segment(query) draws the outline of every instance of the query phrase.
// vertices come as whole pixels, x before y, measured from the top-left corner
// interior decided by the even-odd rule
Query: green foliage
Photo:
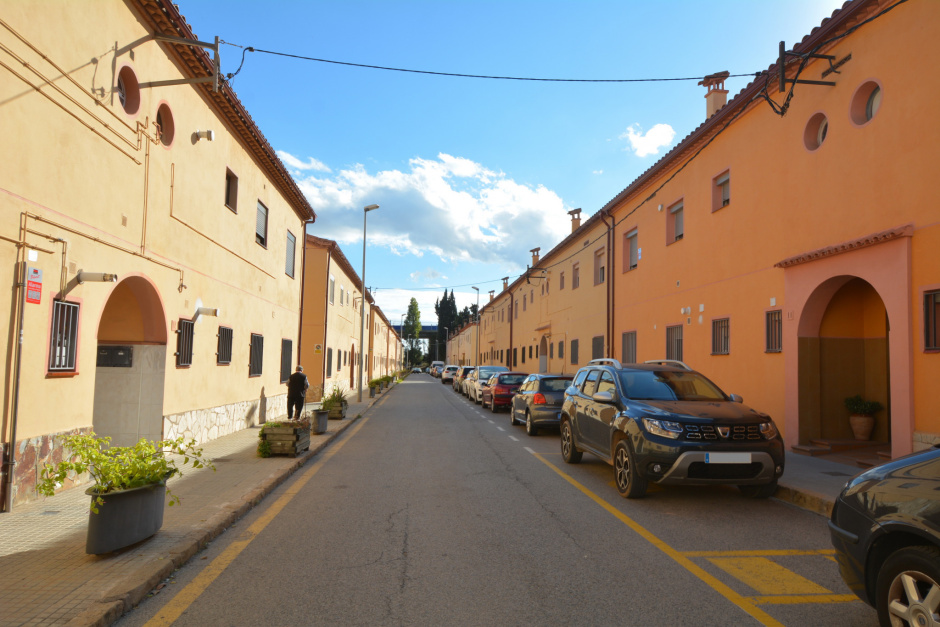
[[[844,398],[845,405],[851,414],[871,416],[881,410],[883,407],[881,403],[877,401],[870,401],[866,400],[860,395],[856,395],[852,397]]]
[[[321,404],[321,408],[325,410],[330,410],[337,409],[344,406],[346,402],[345,391],[338,386],[334,386],[327,395],[323,397]]]
[[[46,496],[53,496],[57,486],[61,485],[70,473],[80,474],[88,472],[96,484],[95,489],[96,497],[91,500],[91,511],[98,513],[97,506],[104,503],[100,495],[164,482],[175,473],[182,474],[178,464],[199,468],[208,467],[216,470],[211,461],[203,457],[202,449],[195,446],[195,440],[186,441],[181,437],[173,440],[153,441],[142,439],[132,447],[110,447],[110,438],[92,433],[85,435],[62,436],[62,445],[72,453],[68,460],[44,467],[41,472],[37,491]],[[170,507],[178,503],[180,499],[167,488]],[[182,460],[170,458],[168,454],[181,456]]]
[[[381,379],[380,378],[377,378],[369,380],[368,385],[371,388],[376,388],[380,385],[381,381]]]
[[[266,458],[271,456],[271,447],[270,442],[264,439],[260,439],[257,446],[257,454],[259,457]]]

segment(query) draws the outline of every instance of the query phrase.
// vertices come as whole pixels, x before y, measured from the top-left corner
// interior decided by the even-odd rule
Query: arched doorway
[[[548,373],[548,341],[547,336],[543,336],[540,341],[539,348],[539,373]]]
[[[112,438],[112,446],[131,446],[141,438],[159,440],[163,438],[163,405],[167,339],[167,328],[163,305],[158,293],[150,280],[140,276],[129,276],[117,284],[111,293],[102,313],[98,328],[97,338],[98,358],[96,366],[93,427],[97,434]]]
[[[887,443],[891,441],[889,320],[884,301],[874,287],[865,280],[852,276],[838,276],[825,281],[810,296],[800,321],[798,338],[800,443],[805,444],[813,440],[854,440],[843,399],[859,394],[866,399],[880,402],[885,407],[876,417],[876,426],[871,438],[873,443]]]

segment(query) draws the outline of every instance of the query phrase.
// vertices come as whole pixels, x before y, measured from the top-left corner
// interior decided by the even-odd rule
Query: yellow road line
[[[775,595],[750,597],[750,600],[756,604],[798,604],[821,603],[839,603],[859,601],[859,598],[853,594],[825,594],[823,595],[809,595],[781,596]]]
[[[785,556],[812,556],[816,555],[827,556],[835,555],[835,549],[803,550],[787,550],[743,550],[721,551],[685,551],[681,553],[687,557],[762,557]]]
[[[694,563],[680,552],[670,546],[656,536],[592,492],[569,475],[563,472],[540,454],[533,452],[534,456],[605,510],[676,562],[745,612],[753,617],[763,625],[770,627],[784,627],[781,623],[759,608],[748,598],[738,593]]]
[[[327,450],[325,454],[294,482],[271,506],[216,558],[211,562],[188,584],[181,589],[151,620],[146,623],[144,627],[166,627],[176,621],[188,608],[262,531],[286,506],[313,477],[342,447],[350,439],[364,426],[368,419],[363,417],[348,435]]]
[[[723,557],[719,558],[710,558],[709,561],[763,595],[810,595],[831,594],[829,590],[765,557]]]

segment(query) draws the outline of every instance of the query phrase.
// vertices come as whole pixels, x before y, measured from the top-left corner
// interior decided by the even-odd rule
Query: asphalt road
[[[151,598],[121,620],[118,625],[532,625],[555,624],[630,625],[818,625],[875,627],[875,612],[853,597],[841,580],[831,552],[825,518],[774,500],[747,501],[733,488],[652,487],[646,499],[626,501],[617,495],[609,466],[587,454],[580,465],[565,465],[560,458],[557,432],[528,437],[522,426],[510,427],[508,413],[491,414],[427,375],[412,375],[329,448],[178,572]]]

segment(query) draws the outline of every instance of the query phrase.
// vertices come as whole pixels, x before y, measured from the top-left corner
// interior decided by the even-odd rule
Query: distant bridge
[[[427,350],[430,360],[444,360],[445,350],[442,340],[438,346],[437,337],[438,325],[422,325],[421,331],[418,336],[419,339],[427,341]],[[402,325],[392,325],[393,328],[403,340],[412,339],[402,337]]]

